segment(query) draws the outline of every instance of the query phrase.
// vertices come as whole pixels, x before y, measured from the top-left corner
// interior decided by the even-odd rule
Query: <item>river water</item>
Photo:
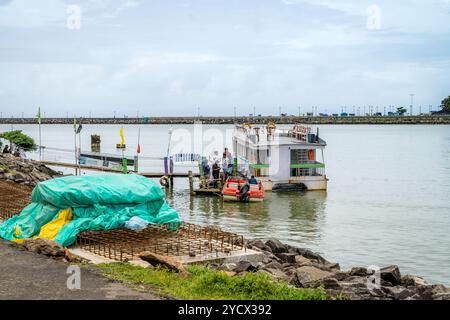
[[[176,179],[173,193],[168,193],[168,200],[179,212],[184,220],[196,223],[213,225],[252,237],[274,237],[297,246],[307,247],[321,253],[329,260],[339,262],[342,267],[398,264],[403,274],[409,273],[425,277],[430,282],[437,282],[450,285],[450,126],[364,126],[330,126],[320,126],[320,136],[329,143],[325,151],[326,173],[329,179],[328,192],[272,194],[268,193],[264,202],[251,204],[223,203],[219,198],[207,197],[189,198],[187,179]],[[141,126],[140,143],[143,158],[140,169],[144,171],[160,171],[161,161],[148,159],[144,157],[162,157],[167,153],[170,126],[158,125]],[[90,134],[100,134],[102,139],[102,152],[116,153],[115,146],[119,141],[119,125],[84,125],[81,136],[83,149],[89,150]],[[73,127],[68,125],[42,125],[42,145],[53,148],[74,150]],[[204,126],[202,135],[206,153],[213,149],[231,145],[230,132],[233,126]],[[187,153],[196,141],[193,126],[174,126],[171,149]],[[138,133],[138,126],[124,126],[125,141],[128,145],[127,154],[134,154]],[[43,155],[46,160],[73,161],[73,153],[48,149]],[[21,129],[38,141],[38,125],[15,125],[13,129]],[[0,131],[11,130],[11,125],[0,125]],[[188,171],[187,167],[176,166],[175,171]],[[28,156],[36,158],[37,153]]]

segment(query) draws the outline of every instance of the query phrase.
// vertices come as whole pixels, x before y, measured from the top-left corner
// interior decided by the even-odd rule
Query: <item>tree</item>
[[[443,112],[450,113],[450,96],[449,96],[442,101],[442,106],[441,104],[442,110]]]
[[[37,149],[37,146],[32,138],[24,134],[23,134],[21,130],[14,130],[16,131],[11,131],[5,132],[0,134],[0,138],[2,138],[9,141],[10,143],[14,144],[25,151],[33,151]]]
[[[398,107],[397,109],[397,113],[402,116],[407,112],[407,109],[403,107]]]

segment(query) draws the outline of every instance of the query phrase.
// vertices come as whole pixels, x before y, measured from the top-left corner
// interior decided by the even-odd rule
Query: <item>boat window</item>
[[[300,149],[298,150],[291,150],[291,164],[290,168],[291,172],[291,177],[314,176],[324,176],[324,164],[317,161],[316,156],[316,149]]]

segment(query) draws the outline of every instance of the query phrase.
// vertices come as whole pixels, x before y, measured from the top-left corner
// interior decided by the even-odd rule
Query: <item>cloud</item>
[[[173,95],[178,96],[182,95],[183,93],[184,82],[182,80],[176,79],[170,83],[169,93]]]
[[[4,6],[8,5],[13,1],[11,0],[0,0],[0,6]]]
[[[340,110],[340,105],[385,105],[403,103],[410,92],[417,92],[416,101],[425,105],[441,100],[450,82],[450,34],[443,18],[445,2],[433,1],[425,9],[425,2],[416,0],[405,6],[405,0],[376,2],[382,10],[382,29],[373,31],[367,28],[367,7],[372,1],[281,0],[252,3],[240,2],[230,6],[230,1],[158,1],[78,0],[82,10],[82,30],[73,31],[66,29],[66,1],[51,0],[33,1],[16,0],[0,6],[0,89],[2,112],[19,112],[39,102],[50,113],[72,108],[81,113],[95,108],[95,114],[110,115],[112,108],[122,115],[130,108],[162,115],[193,115],[198,105],[204,114],[232,114],[235,105],[240,113],[252,113],[254,105],[260,114],[276,114],[280,105],[287,113],[296,113],[299,105],[305,107],[315,105],[330,112]],[[435,22],[429,22],[436,13]]]
[[[204,53],[180,52],[173,52],[171,53],[151,53],[143,54],[143,53],[135,55],[126,65],[122,70],[118,71],[112,76],[115,81],[126,81],[137,76],[148,75],[156,72],[166,74],[178,69],[179,70],[187,66],[190,70],[194,65],[217,63],[224,60],[222,58]]]
[[[379,7],[383,21],[382,26],[383,29],[388,29],[406,33],[433,33],[441,34],[450,32],[450,25],[448,22],[450,18],[450,1],[446,0],[398,0],[394,1],[388,0],[379,0],[375,2],[371,0],[342,0],[338,1],[330,0],[281,0],[288,5],[299,5],[308,4],[338,11],[351,16],[367,18],[369,14],[366,9],[372,6]]]
[[[64,3],[58,0],[43,0],[30,2],[26,0],[16,0],[12,1],[6,1],[0,7],[0,26],[15,28],[38,28],[52,26],[65,26],[67,15],[66,11],[67,7]]]
[[[37,1],[21,0],[8,1],[0,0],[0,26],[15,28],[44,28],[53,27],[66,28],[69,15],[67,9],[69,5],[75,5],[80,7],[81,11],[81,19],[82,25],[89,25],[103,22],[116,18],[122,13],[128,10],[133,10],[137,8],[141,5],[141,1],[133,0],[120,1],[112,0],[83,0],[73,3],[62,0],[41,0]]]
[[[137,8],[141,5],[141,1],[133,0],[127,0],[118,2],[111,0],[93,0],[95,1],[90,1],[85,4],[87,14],[90,20],[94,21],[99,22],[103,20],[107,20],[116,18],[126,10],[132,10]]]

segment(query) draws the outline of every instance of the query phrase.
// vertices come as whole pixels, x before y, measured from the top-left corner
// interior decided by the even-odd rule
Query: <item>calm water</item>
[[[174,193],[168,195],[170,202],[185,220],[203,224],[213,224],[252,237],[275,237],[295,245],[308,247],[323,254],[327,258],[341,263],[341,267],[398,264],[403,274],[410,273],[423,276],[431,282],[450,283],[450,126],[321,126],[321,136],[329,143],[325,153],[329,186],[328,192],[314,192],[290,194],[268,194],[264,203],[246,204],[224,203],[218,198],[200,197],[190,198],[187,191],[187,180],[176,180]],[[169,138],[167,126],[142,126],[141,131],[141,147],[143,156],[155,157],[164,156]],[[73,148],[74,140],[72,126],[43,126],[43,145],[65,149]],[[84,126],[81,145],[88,146],[90,133],[97,133],[102,136],[102,152],[115,152],[114,147],[119,141],[119,126]],[[137,139],[137,126],[124,126],[126,142],[132,155]],[[211,146],[210,137],[218,136],[231,126],[206,126],[206,146]],[[66,152],[47,151],[44,157],[55,160],[72,160],[74,155]],[[187,149],[193,141],[180,140],[176,134],[185,132],[176,129],[172,147]],[[38,126],[15,126],[36,139],[38,135]],[[141,163],[143,170],[155,168],[161,162],[144,159]],[[230,136],[224,136],[222,143],[230,145]],[[0,131],[9,130],[11,126],[2,125]],[[192,132],[192,126],[188,126],[185,133]],[[176,169],[186,171],[186,167]]]

